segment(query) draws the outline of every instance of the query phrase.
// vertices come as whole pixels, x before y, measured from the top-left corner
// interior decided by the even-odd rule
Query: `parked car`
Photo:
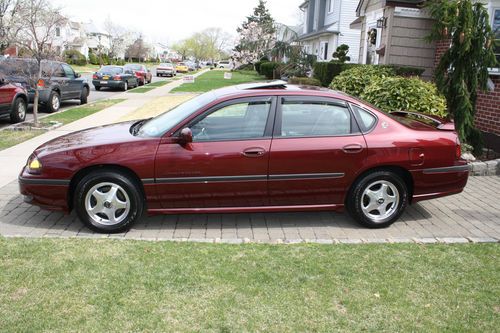
[[[17,123],[25,121],[28,102],[28,98],[27,91],[19,84],[14,84],[6,82],[4,78],[0,78],[0,118],[6,117],[10,118],[11,123]]]
[[[81,104],[86,104],[90,92],[89,85],[86,79],[82,78],[80,74],[75,72],[71,66],[63,62],[51,61],[44,61],[41,63],[42,69],[42,78],[37,82],[39,94],[39,103],[46,112],[50,113],[58,111],[62,101],[71,100],[80,100]],[[0,66],[5,74],[6,79],[11,82],[15,82],[19,83],[25,87],[28,93],[29,103],[34,103],[35,91],[32,87],[34,79],[38,71],[38,67],[37,63],[34,59],[24,58],[7,58],[0,61]]]
[[[176,72],[183,73],[188,73],[189,69],[187,65],[185,63],[181,62],[176,65]]]
[[[103,66],[99,71],[93,74],[92,83],[94,85],[95,89],[99,91],[103,87],[107,87],[116,89],[120,89],[126,91],[130,88],[137,87],[139,84],[139,80],[131,69],[124,68],[123,66]]]
[[[160,64],[156,69],[156,73],[157,77],[164,76],[168,76],[172,77],[177,75],[176,69],[174,65],[171,63],[160,63]]]
[[[128,229],[147,210],[149,214],[172,213],[215,213],[340,210],[346,209],[362,225],[373,228],[388,226],[398,219],[408,204],[461,192],[468,181],[469,165],[461,157],[460,143],[451,123],[406,112],[389,115],[359,100],[331,90],[293,86],[281,81],[227,87],[200,95],[159,116],[149,119],[119,123],[69,134],[42,145],[33,152],[19,178],[21,192],[27,202],[47,208],[68,212],[73,209],[88,227],[99,232],[116,232]]]
[[[189,61],[190,62],[185,62],[186,66],[188,67],[188,71],[195,71],[197,68],[196,63]]]
[[[152,79],[152,74],[150,70],[143,65],[139,64],[127,64],[123,67],[128,70],[132,70],[135,76],[137,77],[138,83],[140,86],[151,83]]]
[[[217,68],[226,69],[231,69],[231,64],[229,60],[223,60],[219,62],[217,66],[219,67]]]

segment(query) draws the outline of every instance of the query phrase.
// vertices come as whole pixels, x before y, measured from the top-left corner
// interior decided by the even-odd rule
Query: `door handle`
[[[350,144],[345,146],[341,149],[346,153],[358,153],[362,151],[363,150],[363,146],[359,144]]]
[[[259,147],[251,147],[253,148],[248,148],[244,150],[241,154],[246,157],[258,157],[263,156],[266,152],[267,151],[263,148]]]

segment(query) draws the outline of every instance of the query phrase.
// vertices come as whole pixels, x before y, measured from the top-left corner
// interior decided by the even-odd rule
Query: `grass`
[[[171,82],[172,81],[167,81],[163,80],[165,81],[158,81],[147,84],[147,87],[160,87],[165,85]]]
[[[75,72],[80,73],[91,73],[95,72],[99,70],[100,66],[98,65],[86,64],[88,65],[81,66],[75,65],[71,65]]]
[[[139,87],[126,91],[129,93],[145,93],[155,89],[157,87]]]
[[[182,85],[172,90],[172,92],[204,92],[223,87],[233,85],[250,82],[262,80],[264,78],[260,76],[255,72],[251,71],[237,72],[232,72],[232,79],[224,79],[224,74],[228,71],[217,70],[213,70],[205,73],[195,78],[195,83],[182,84]]]
[[[73,108],[45,117],[40,120],[43,123],[49,123],[52,121],[56,121],[65,125],[100,111],[115,104],[122,102],[125,99],[110,99],[88,104]],[[0,133],[0,150],[8,148],[28,140],[46,132],[42,130],[26,130],[22,131],[2,130]]]
[[[0,328],[10,332],[44,331],[57,332],[156,332],[161,331],[184,332],[321,332],[344,331],[429,332],[497,331],[500,324],[500,269],[499,263],[500,248],[498,244],[442,245],[395,244],[389,245],[238,245],[98,240],[0,239]]]

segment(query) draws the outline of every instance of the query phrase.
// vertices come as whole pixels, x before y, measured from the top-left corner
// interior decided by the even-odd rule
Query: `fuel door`
[[[409,156],[410,164],[413,166],[420,166],[424,164],[425,155],[424,153],[424,149],[422,148],[410,148],[409,152]]]

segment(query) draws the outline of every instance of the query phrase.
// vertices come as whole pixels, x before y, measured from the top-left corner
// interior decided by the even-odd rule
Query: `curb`
[[[491,176],[500,175],[500,159],[494,159],[496,160],[492,160],[483,162],[482,161],[472,162],[469,164],[471,168],[470,175],[473,176]]]

